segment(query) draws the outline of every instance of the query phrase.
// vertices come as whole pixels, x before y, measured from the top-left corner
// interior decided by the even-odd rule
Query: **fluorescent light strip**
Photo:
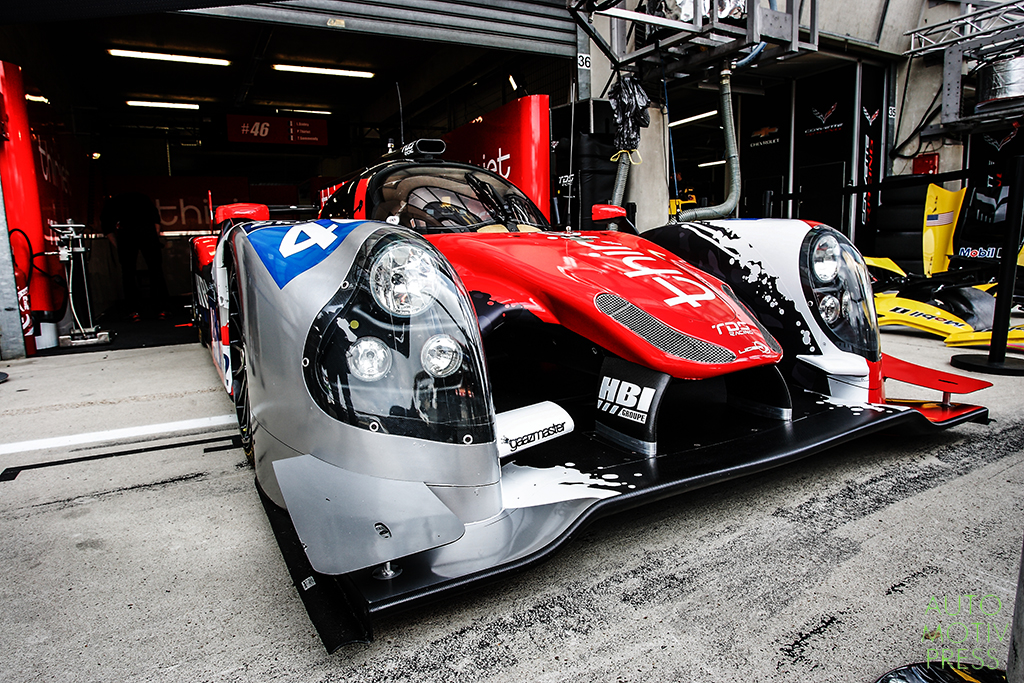
[[[693,116],[669,123],[668,126],[670,128],[690,123],[715,116],[719,113],[717,109],[697,115]]]
[[[331,111],[321,110],[297,109],[289,108],[281,108],[277,111],[284,112],[306,114],[326,115],[330,115],[333,113]]]
[[[726,160],[720,160],[718,161],[709,162],[698,164],[698,168],[704,168],[727,164]]]
[[[200,105],[192,103],[170,102],[148,101],[126,101],[127,106],[140,107],[177,109],[198,110]]]
[[[359,78],[373,78],[375,74],[373,72],[315,67],[310,67],[281,64],[274,64],[273,69],[278,71],[324,75],[341,76]]]
[[[198,57],[160,53],[156,53],[119,49],[109,49],[108,51],[111,56],[164,61],[222,66],[227,66],[232,63],[228,60],[216,58]]]
[[[45,97],[26,93],[24,98],[29,101],[47,104],[50,104],[49,100]]]

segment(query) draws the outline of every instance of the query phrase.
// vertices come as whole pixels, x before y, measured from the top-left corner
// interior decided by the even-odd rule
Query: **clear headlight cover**
[[[375,337],[361,337],[354,343],[350,345],[346,353],[346,358],[349,370],[352,375],[365,382],[374,382],[383,378],[391,368],[392,360],[392,355],[390,350],[383,341]]]
[[[369,430],[455,444],[479,443],[494,440],[493,407],[476,319],[469,297],[452,267],[430,244],[411,231],[397,227],[383,227],[365,241],[335,295],[318,314],[307,335],[302,362],[307,387],[314,402],[332,418]]]
[[[458,371],[462,364],[463,354],[460,346],[456,340],[445,334],[432,336],[424,345],[421,354],[421,363],[428,374],[437,378],[447,377]]]
[[[431,253],[415,243],[398,242],[390,245],[376,256],[370,269],[370,287],[375,301],[383,308],[396,316],[411,316],[420,313],[433,303],[438,277],[437,269]]]
[[[827,284],[832,282],[838,274],[841,258],[841,251],[838,241],[833,234],[822,233],[816,239],[811,250],[811,262],[812,270],[819,283]]]
[[[805,295],[819,325],[830,339],[842,350],[858,354],[871,361],[878,361],[880,357],[879,332],[868,270],[859,252],[847,238],[833,229],[822,226],[810,231],[803,241],[800,257],[801,279]]]

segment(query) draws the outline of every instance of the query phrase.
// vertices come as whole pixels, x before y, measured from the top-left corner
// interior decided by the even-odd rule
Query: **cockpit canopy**
[[[468,165],[448,163],[429,164],[417,163],[388,164],[370,175],[365,190],[365,208],[356,204],[358,180],[351,181],[341,188],[325,203],[321,216],[327,218],[365,218],[403,226],[424,234],[456,232],[531,232],[551,229],[540,211],[526,195],[500,177],[481,168]]]

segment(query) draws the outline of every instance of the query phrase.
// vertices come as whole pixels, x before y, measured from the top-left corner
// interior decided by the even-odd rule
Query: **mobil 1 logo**
[[[616,358],[606,358],[602,366],[600,383],[598,391],[596,421],[600,426],[599,431],[606,433],[610,430],[616,433],[617,440],[639,446],[645,444],[652,446],[656,443],[657,413],[671,376]]]

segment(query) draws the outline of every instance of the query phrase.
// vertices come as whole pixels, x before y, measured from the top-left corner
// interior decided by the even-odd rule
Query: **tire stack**
[[[875,243],[871,255],[879,257],[888,257],[898,264],[906,273],[923,274],[923,235],[924,215],[927,192],[927,181],[919,185],[887,189],[880,192],[880,204],[875,209],[871,217],[875,233]]]

